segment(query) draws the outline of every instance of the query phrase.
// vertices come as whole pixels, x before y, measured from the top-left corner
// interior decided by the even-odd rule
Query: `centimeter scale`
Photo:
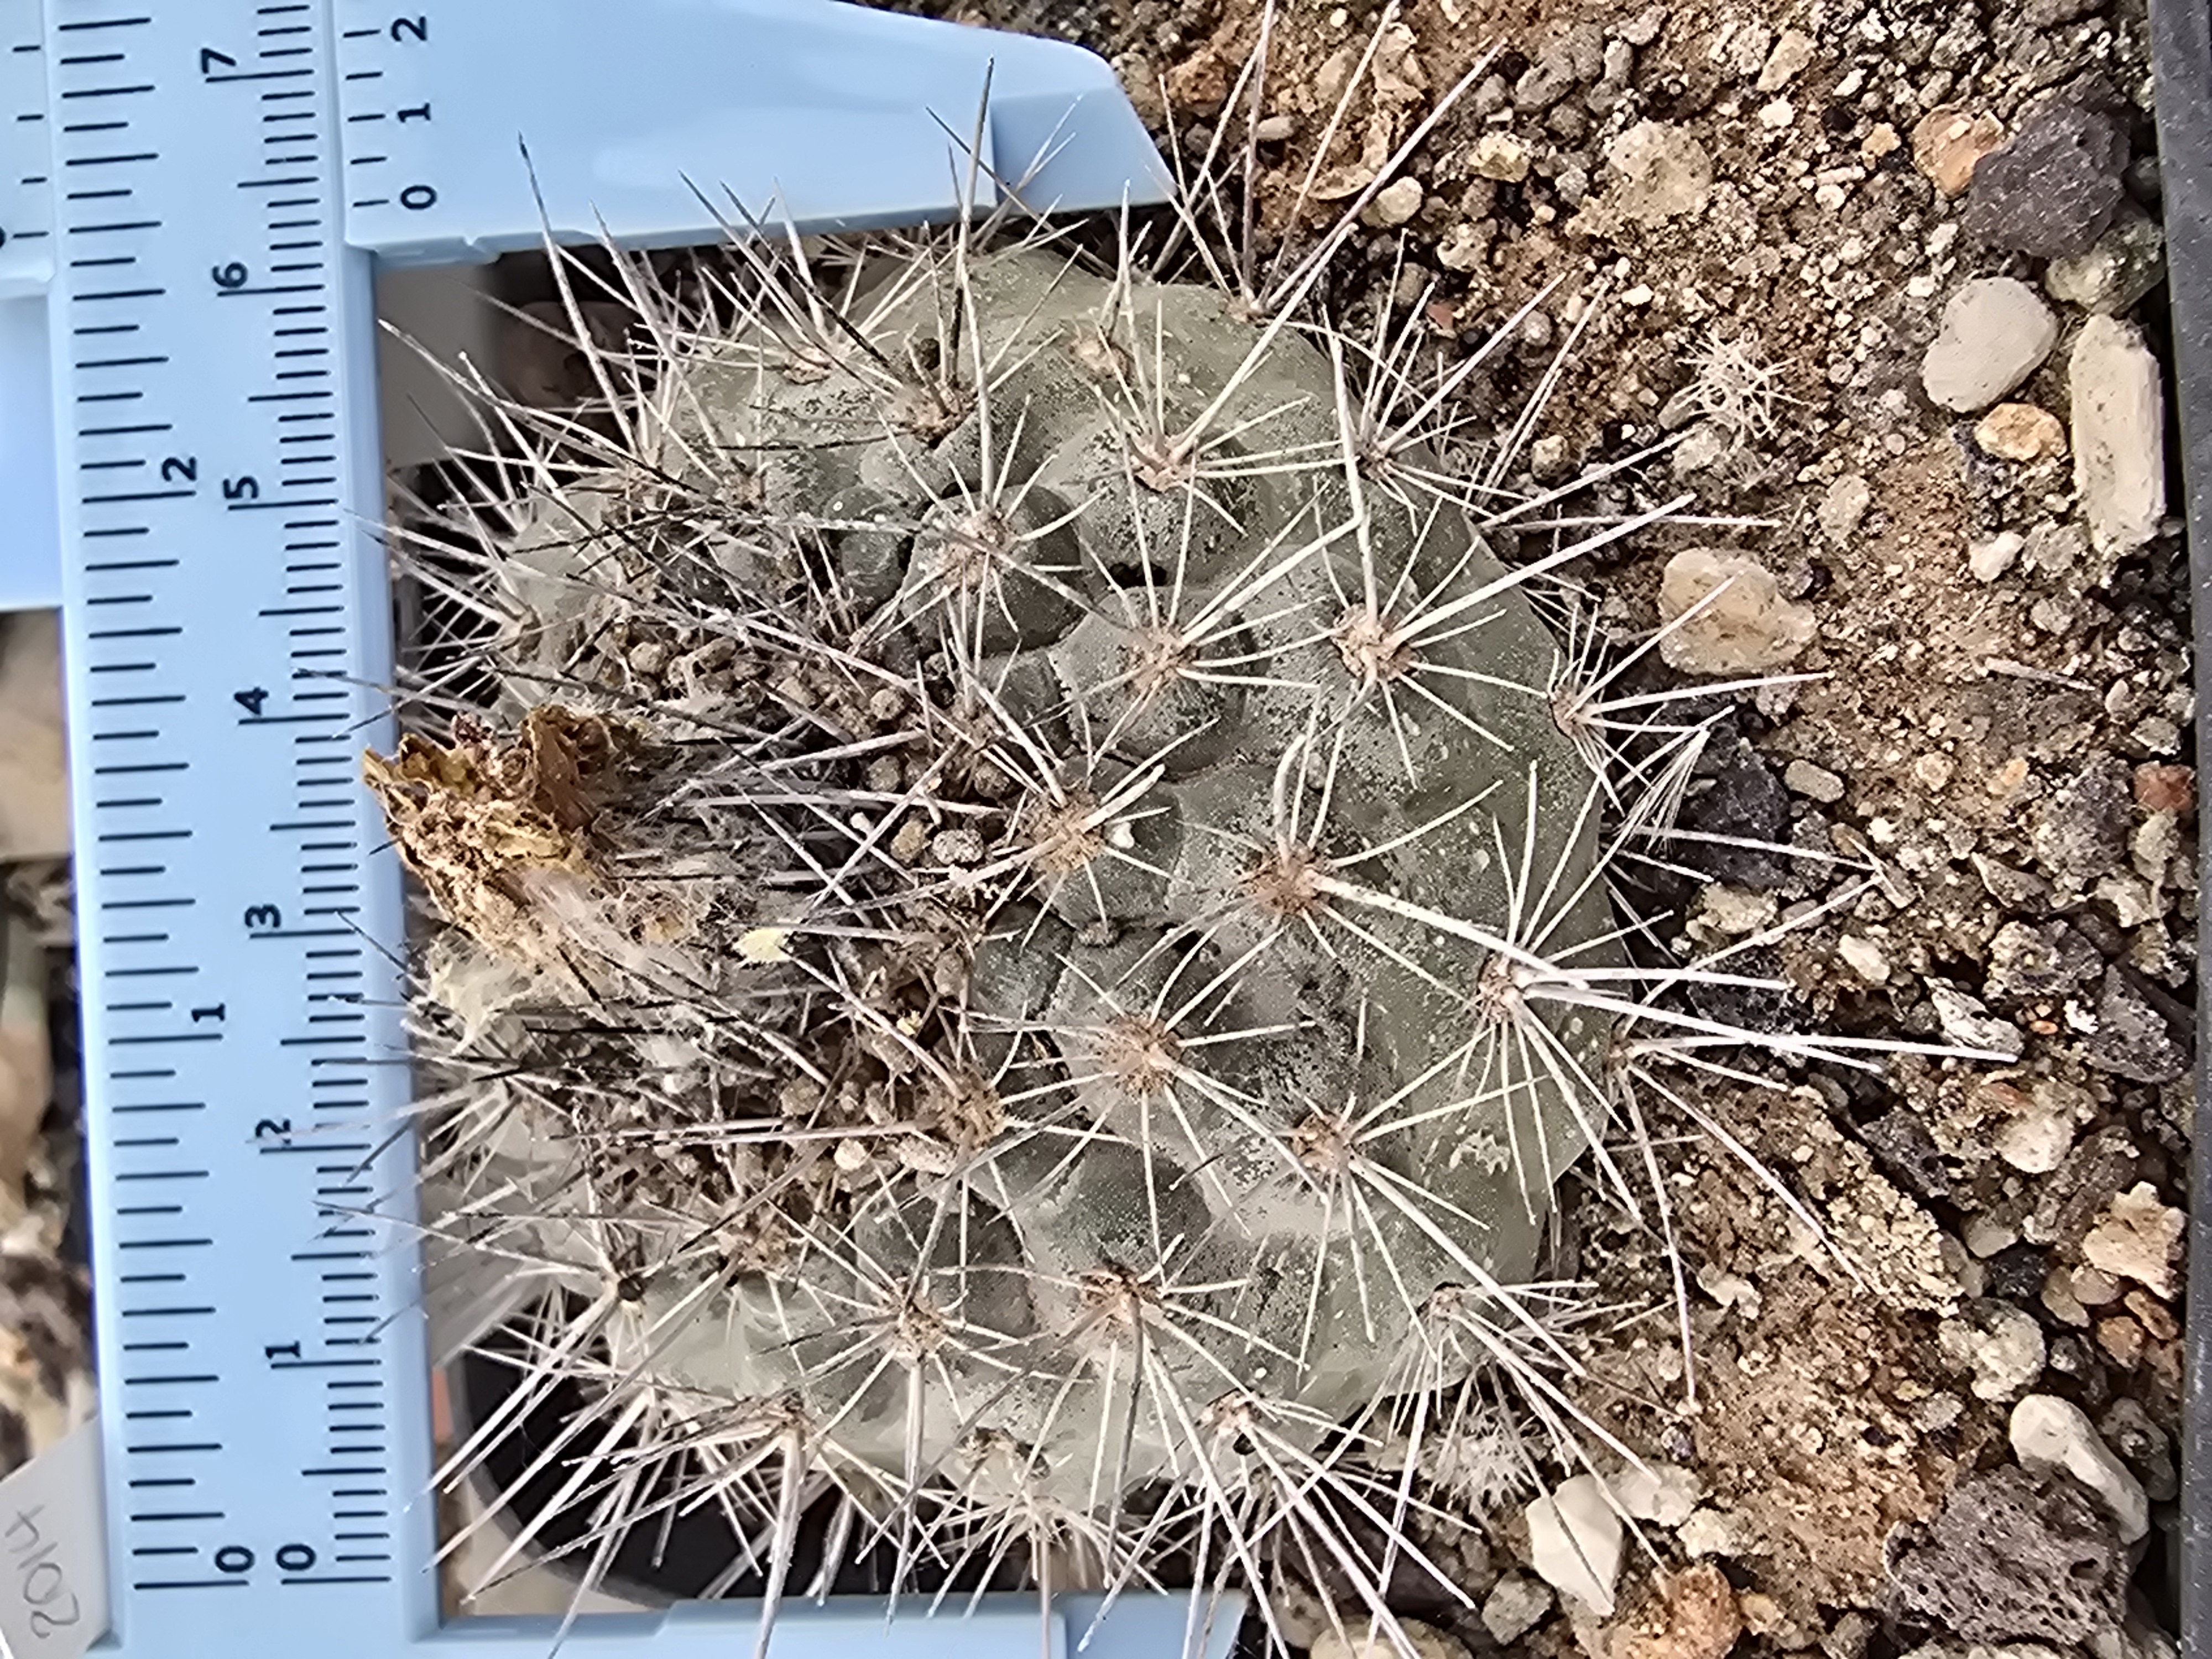
[[[672,246],[721,234],[701,193],[809,231],[951,217],[969,169],[946,135],[969,131],[989,88],[983,174],[1024,176],[1029,207],[1098,208],[1164,194],[1158,158],[1103,63],[1067,46],[802,0],[0,0],[0,603],[64,605],[112,1643],[141,1659],[312,1651],[331,1659],[388,1659],[426,1642],[544,1654],[550,1622],[438,1619],[426,1366],[412,1243],[361,1212],[404,1213],[413,1188],[409,1070],[398,1004],[401,881],[356,776],[363,744],[387,743],[391,640],[375,382],[374,263],[469,263],[556,237]],[[777,1625],[780,1650],[822,1654],[857,1638],[911,1655],[1037,1649],[1038,1613],[1025,1598],[963,1616],[885,1618],[879,1604],[793,1607]],[[582,1619],[568,1644],[673,1656],[731,1651],[755,1616],[744,1606],[692,1604],[660,1614]],[[1189,1611],[1180,1599],[1129,1596],[1091,1643],[1115,1659],[1181,1650]],[[1087,1629],[1097,1603],[1072,1597],[1044,1626],[1053,1648]]]

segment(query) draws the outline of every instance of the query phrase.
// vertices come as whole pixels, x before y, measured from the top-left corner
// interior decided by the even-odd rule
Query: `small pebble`
[[[1662,657],[1680,672],[1704,674],[1755,674],[1781,668],[1797,657],[1818,633],[1812,610],[1784,599],[1772,574],[1743,556],[1688,549],[1671,557],[1662,575],[1659,602]]]
[[[2112,1275],[2087,1263],[2075,1267],[2070,1274],[2070,1287],[2075,1299],[2085,1307],[2100,1307],[2118,1299],[2121,1292],[2120,1282]]]
[[[1476,176],[1502,183],[1516,184],[1525,180],[1531,168],[1532,151],[1527,143],[1509,132],[1492,131],[1482,134],[1471,149],[1468,164]]]
[[[1480,1618],[1486,1628],[1500,1647],[1509,1647],[1533,1630],[1550,1609],[1553,1599],[1552,1592],[1545,1584],[1518,1574],[1509,1574],[1499,1579],[1482,1604]]]
[[[1405,176],[1392,182],[1376,195],[1362,216],[1366,222],[1379,228],[1392,228],[1407,224],[1419,211],[1425,197],[1420,180]]]
[[[1999,459],[2023,464],[2063,455],[2066,448],[2065,429],[2057,416],[2034,404],[2009,402],[1997,404],[1983,416],[1973,429],[1976,444],[1986,453]]]
[[[1987,584],[1998,580],[2011,568],[2025,544],[2025,538],[2017,532],[2008,531],[1970,547],[1967,562],[1970,572],[1978,581]]]
[[[1480,269],[1486,264],[1493,234],[1486,226],[1463,221],[1447,230],[1437,244],[1437,261],[1446,270],[1460,273]]]
[[[1762,94],[1773,94],[1788,86],[1813,60],[1816,43],[1811,36],[1796,28],[1784,28],[1768,55],[1755,83],[1756,90]]]
[[[2164,1203],[2151,1183],[2142,1182],[2113,1198],[2106,1212],[2082,1240],[2081,1255],[2090,1265],[2112,1278],[2134,1279],[2162,1297],[2171,1297],[2178,1289],[2174,1270],[2187,1224],[2184,1212]]]
[[[1845,781],[1836,774],[1802,758],[1791,760],[1785,767],[1783,775],[1784,785],[1791,792],[1825,804],[1832,804],[1841,799],[1845,793]]]
[[[2111,222],[2124,193],[2123,177],[2130,153],[2126,119],[2118,112],[2069,93],[2048,96],[2028,111],[2011,143],[1980,160],[1973,169],[1962,222],[1965,233],[1976,242],[2048,259],[2087,252]]]
[[[1615,31],[1620,38],[1633,47],[1640,48],[1650,45],[1656,40],[1669,15],[1669,9],[1665,3],[1655,3],[1645,8],[1633,16],[1618,25]]]
[[[2124,206],[2114,222],[2087,252],[2051,260],[2045,273],[2045,288],[2054,298],[2101,315],[2118,315],[2130,309],[2165,278],[2164,234],[2155,221],[2131,204]]]
[[[1954,198],[1966,191],[1977,164],[2003,143],[2003,129],[1994,116],[1987,112],[1974,112],[1958,106],[1943,106],[1929,111],[1912,129],[1912,147],[1915,166],[1948,198]]]
[[[2046,1472],[2062,1470],[2093,1494],[2114,1521],[2122,1543],[2134,1543],[2148,1531],[2148,1501],[2140,1481],[2101,1439],[2087,1416],[2075,1404],[2054,1395],[2033,1394],[2021,1397],[2010,1413],[2009,1438],[2014,1455],[2024,1468]]]
[[[2079,524],[2046,521],[2029,530],[2024,551],[2025,560],[2032,568],[2045,575],[2063,575],[2084,562],[2090,551],[2086,531]]]
[[[1849,540],[1871,506],[1872,493],[1866,478],[1857,474],[1844,474],[1830,482],[1816,510],[1816,520],[1823,534],[1831,541],[1840,544]]]
[[[2123,1316],[2099,1320],[2094,1332],[2098,1344],[2109,1358],[2124,1368],[2131,1369],[2141,1362],[2147,1343],[2144,1330],[2134,1319]]]
[[[2042,1330],[2033,1316],[2006,1302],[1986,1300],[1969,1304],[1968,1311],[1958,1318],[1943,1320],[1938,1328],[1938,1345],[1946,1359],[1955,1366],[1972,1371],[1970,1390],[1978,1400],[1998,1401],[2014,1397],[2041,1375],[2047,1358]]]
[[[1697,422],[1686,431],[1669,455],[1669,467],[1676,477],[1684,477],[1711,468],[1725,456],[1733,446],[1733,436],[1720,421],[1709,419]]]
[[[2076,486],[2092,541],[2100,553],[2124,557],[2150,540],[2166,511],[2163,400],[2160,365],[2137,329],[2109,318],[2094,315],[2087,322],[2069,356],[2069,367]]]
[[[1611,1659],[1726,1659],[1749,1621],[1727,1576],[1715,1564],[1700,1561],[1679,1572],[1658,1574],[1654,1587],[1656,1592],[1608,1630],[1610,1642],[1592,1644]]]
[[[1962,412],[1984,409],[2023,382],[2049,356],[2058,337],[2057,319],[2029,285],[2011,277],[1983,277],[1966,283],[1946,304],[1938,334],[1922,359],[1922,384],[1930,399],[1941,407]]]
[[[2008,1022],[1990,1016],[1984,1004],[1970,995],[1943,985],[1930,985],[1929,996],[1945,1040],[1960,1048],[1993,1055],[2008,1061],[2017,1060],[2024,1050],[2025,1038],[2018,1028]]]
[[[1694,1558],[1707,1556],[1733,1557],[1746,1548],[1745,1529],[1732,1513],[1703,1507],[1686,1518],[1676,1530],[1677,1540],[1686,1555]]]
[[[1924,787],[1933,790],[1940,790],[1947,787],[1954,774],[1955,765],[1950,757],[1939,752],[1930,752],[1918,757],[1913,761],[1911,770],[1915,780]]]
[[[1839,940],[1837,951],[1845,964],[1869,985],[1877,986],[1886,983],[1891,972],[1887,960],[1878,946],[1870,940],[1855,934],[1844,934]]]
[[[1993,1136],[1993,1147],[2002,1162],[2024,1174],[2044,1175],[2058,1169],[2071,1149],[2078,1125],[2069,1103],[2057,1091],[2039,1086],[2023,1098],[2023,1109],[1999,1127]]]
[[[2072,1293],[2069,1277],[2063,1268],[2054,1267],[2048,1273],[2041,1290],[2040,1299],[2043,1305],[2054,1317],[2075,1328],[2086,1328],[2091,1322],[2087,1311]]]
[[[1523,1512],[1530,1540],[1531,1564],[1535,1572],[1562,1595],[1572,1598],[1603,1618],[1614,1611],[1613,1587],[1623,1552],[1623,1525],[1595,1477],[1583,1474],[1564,1482],[1552,1492],[1533,1500]]]
[[[1254,141],[1262,143],[1283,143],[1293,137],[1297,130],[1296,118],[1289,113],[1279,112],[1267,116],[1255,125],[1253,131]]]
[[[2018,1229],[1999,1218],[1984,1212],[1972,1217],[1966,1221],[1961,1234],[1961,1240],[1970,1255],[1979,1260],[1987,1261],[2019,1241]]]
[[[2177,818],[2193,815],[2197,805],[2194,769],[2191,766],[2154,763],[2137,766],[2133,775],[2133,795],[2136,803],[2150,811],[2172,813]]]
[[[1688,129],[1645,119],[1629,129],[1606,146],[1606,159],[1616,179],[1608,199],[1614,212],[1625,218],[1650,226],[1702,210],[1714,181],[1711,159],[1703,144]]]
[[[982,836],[972,829],[957,828],[939,832],[930,842],[929,851],[932,861],[950,866],[969,866],[981,862],[988,851]]]
[[[1679,1527],[1693,1511],[1701,1492],[1698,1478],[1692,1471],[1674,1464],[1660,1462],[1626,1468],[1611,1479],[1610,1486],[1622,1510],[1633,1518],[1668,1528]]]

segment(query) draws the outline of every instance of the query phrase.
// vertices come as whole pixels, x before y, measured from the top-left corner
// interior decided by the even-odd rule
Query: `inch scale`
[[[356,774],[364,744],[388,744],[391,647],[375,377],[375,264],[472,262],[556,236],[667,246],[721,234],[688,181],[708,181],[808,231],[950,217],[967,167],[947,149],[990,91],[985,168],[1020,177],[1030,207],[1097,208],[1164,194],[1159,161],[1104,64],[1073,47],[805,0],[0,0],[0,601],[64,606],[112,1640],[146,1659],[313,1650],[333,1659],[390,1659],[417,1643],[547,1650],[550,1622],[438,1619],[426,1364],[415,1249],[360,1218],[370,1206],[404,1224],[414,1184],[407,1051],[399,1017],[400,876]],[[1037,1651],[1039,1615],[1025,1597],[963,1617],[886,1619],[878,1605],[793,1607],[778,1622],[781,1650],[826,1655],[857,1638],[915,1656]],[[673,1656],[727,1652],[756,1615],[743,1605],[693,1604],[660,1614],[582,1619],[568,1642]],[[1182,1650],[1188,1610],[1181,1600],[1127,1596],[1091,1642],[1114,1659]],[[1049,1650],[1088,1629],[1097,1601],[1068,1596],[1043,1624]]]

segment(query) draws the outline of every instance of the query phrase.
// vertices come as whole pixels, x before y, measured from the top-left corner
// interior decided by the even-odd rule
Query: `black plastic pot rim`
[[[2152,0],[2150,14],[2160,166],[2182,453],[2195,666],[2212,659],[2212,7],[2204,0]],[[2199,911],[2197,1097],[2192,1119],[2180,1534],[2179,1633],[2186,1659],[2212,1659],[2212,1089],[2207,1086],[2205,1056],[2212,1052],[2212,1000],[2206,996],[2203,964],[2212,954],[2212,908]],[[2212,703],[2199,690],[2197,716],[2201,874],[2212,851],[2212,818],[2203,792],[2204,759],[2212,753]]]

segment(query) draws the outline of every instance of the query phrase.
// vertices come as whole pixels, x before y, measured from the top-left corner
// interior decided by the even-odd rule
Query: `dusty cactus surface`
[[[439,925],[423,957],[422,1020],[447,1089],[431,1115],[434,1233],[461,1267],[449,1338],[556,1290],[574,1297],[565,1365],[599,1378],[610,1424],[747,1472],[771,1442],[880,1511],[897,1504],[1045,1508],[1097,1552],[1127,1495],[1159,1480],[1244,1489],[1328,1446],[1382,1437],[1386,1402],[1532,1338],[1495,1293],[1532,1275],[1553,1183],[1603,1126],[1608,1015],[1527,988],[1615,961],[1592,770],[1555,719],[1553,637],[1468,521],[1473,493],[1420,447],[1380,441],[1384,368],[1340,339],[1243,317],[1212,289],[1103,275],[1049,247],[985,256],[934,244],[761,281],[716,326],[642,325],[607,370],[610,410],[500,503],[462,583],[495,634],[477,651],[500,689],[482,710],[367,764]]]

